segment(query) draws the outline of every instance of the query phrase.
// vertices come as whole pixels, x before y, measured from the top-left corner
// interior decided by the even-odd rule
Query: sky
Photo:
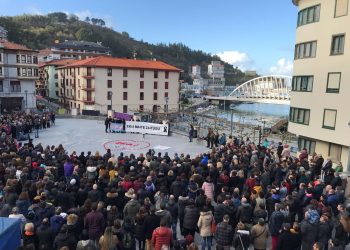
[[[275,74],[292,75],[293,57],[297,12],[297,7],[292,4],[292,0],[159,0],[58,0],[0,0],[0,15],[7,16],[22,14],[45,14],[58,11],[75,14],[84,21],[86,16],[105,19],[106,25],[120,32],[127,31],[131,37],[137,40],[142,40],[151,43],[169,43],[180,42],[194,49],[217,55],[223,60],[243,70],[256,70],[260,75]]]

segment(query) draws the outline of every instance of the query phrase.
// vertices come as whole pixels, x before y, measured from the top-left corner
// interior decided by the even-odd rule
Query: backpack
[[[133,246],[133,237],[132,237],[130,232],[125,232],[127,233],[124,233],[122,240],[123,247],[126,248],[132,248]]]

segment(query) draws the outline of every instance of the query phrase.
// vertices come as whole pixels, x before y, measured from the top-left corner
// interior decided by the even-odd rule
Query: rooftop
[[[81,49],[93,51],[96,50],[101,51],[106,53],[110,53],[112,51],[107,47],[103,46],[99,43],[83,41],[64,41],[66,42],[58,43],[53,45],[52,48],[61,49]]]
[[[7,40],[0,40],[0,49],[1,47],[8,50],[14,50],[29,51],[33,51],[33,50],[26,47],[26,46],[14,43]]]
[[[44,64],[44,65],[55,66],[63,66],[68,65],[76,61],[77,60],[71,59],[59,59],[57,60],[53,60]]]
[[[91,67],[119,68],[142,69],[163,70],[180,72],[182,70],[171,65],[165,63],[161,61],[139,60],[119,58],[116,58],[104,56],[100,56],[98,57],[85,59],[83,60],[77,60],[73,63],[64,67],[82,67],[86,66]]]

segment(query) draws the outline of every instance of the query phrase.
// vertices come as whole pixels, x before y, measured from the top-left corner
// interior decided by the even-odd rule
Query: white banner
[[[125,131],[128,132],[145,134],[164,135],[168,135],[168,124],[159,124],[143,122],[127,121],[126,122]]]

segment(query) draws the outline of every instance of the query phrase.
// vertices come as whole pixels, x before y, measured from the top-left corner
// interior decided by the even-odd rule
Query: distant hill
[[[61,41],[68,40],[81,40],[95,42],[102,42],[103,45],[111,48],[113,56],[131,58],[135,55],[139,59],[147,59],[154,58],[161,60],[184,70],[184,81],[191,82],[189,75],[191,65],[200,65],[205,75],[208,65],[213,60],[220,60],[217,56],[213,56],[200,50],[193,50],[181,43],[163,44],[165,43],[152,44],[142,41],[138,41],[129,36],[128,32],[119,32],[105,26],[105,22],[101,19],[91,18],[87,18],[83,21],[79,20],[77,16],[73,15],[68,16],[64,13],[57,12],[43,15],[0,16],[0,26],[3,26],[8,32],[8,40],[26,45],[28,47],[39,50],[49,47],[57,40]],[[226,81],[227,85],[234,85],[243,82],[247,80],[242,71],[225,62]]]

